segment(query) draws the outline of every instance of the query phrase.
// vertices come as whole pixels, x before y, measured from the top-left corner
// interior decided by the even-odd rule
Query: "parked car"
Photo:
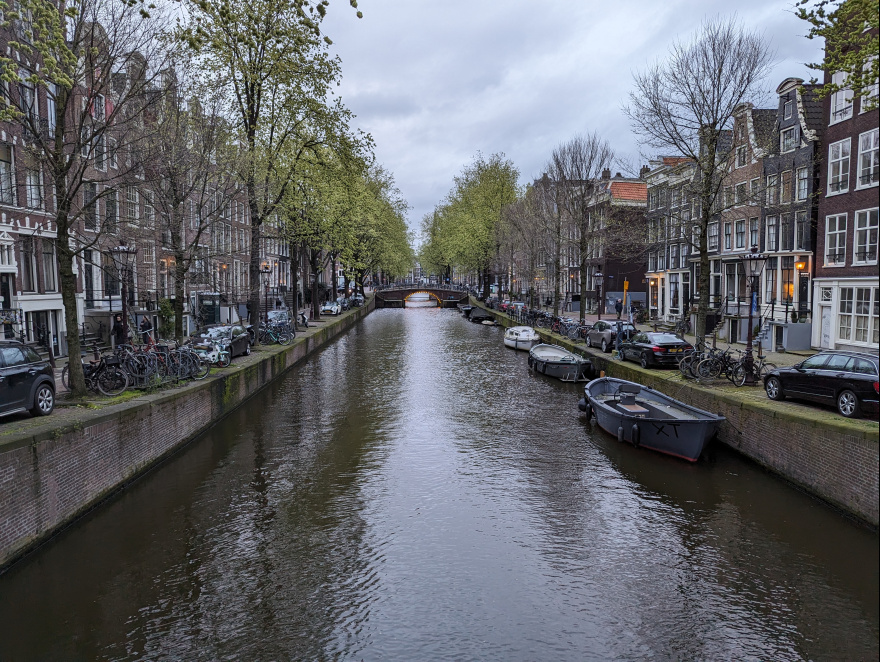
[[[289,310],[272,310],[267,313],[269,324],[291,322]]]
[[[235,358],[236,356],[247,355],[251,354],[251,337],[248,331],[241,325],[219,325],[210,327],[201,335],[212,340],[219,341],[230,344],[230,358]]]
[[[0,341],[0,416],[29,411],[34,416],[44,416],[53,412],[55,401],[55,388],[54,371],[48,361],[44,360],[32,349],[17,341]]]
[[[349,298],[343,297],[338,297],[337,302],[340,306],[342,311],[349,310],[351,306]]]
[[[692,345],[675,334],[659,332],[637,332],[630,339],[621,343],[620,352],[623,359],[639,362],[644,369],[663,365],[676,366],[685,351],[692,350]]]
[[[611,351],[614,346],[617,333],[617,321],[609,322],[602,320],[596,322],[587,333],[586,342],[589,347],[599,347],[605,352]],[[626,339],[637,332],[636,328],[628,322],[620,322],[623,335],[621,339]]]
[[[878,396],[880,373],[880,360],[877,355],[846,351],[823,351],[790,367],[777,368],[764,376],[764,385],[768,397],[773,400],[782,400],[788,397],[834,406],[841,415],[852,418],[868,413],[876,416],[878,412]]]
[[[364,297],[360,294],[355,294],[351,299],[351,303],[352,307],[359,307],[363,306],[364,302]]]
[[[342,312],[340,304],[336,301],[328,301],[322,305],[321,310],[320,309],[321,314],[327,314],[338,315]]]

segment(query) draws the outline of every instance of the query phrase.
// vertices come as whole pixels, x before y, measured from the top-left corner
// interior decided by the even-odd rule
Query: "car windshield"
[[[679,337],[673,334],[667,333],[650,333],[652,334],[647,334],[650,342],[657,343],[679,343],[683,342]]]

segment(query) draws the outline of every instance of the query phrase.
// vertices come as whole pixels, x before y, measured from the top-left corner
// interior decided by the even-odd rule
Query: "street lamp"
[[[601,271],[597,268],[594,277],[596,283],[597,289],[597,320],[601,320],[602,296],[602,282],[603,275]]]
[[[753,346],[753,314],[757,309],[757,293],[760,286],[760,276],[767,257],[759,253],[757,245],[752,245],[750,253],[740,256],[741,263],[744,267],[748,275],[749,293],[749,307],[746,352],[744,359],[746,371],[746,384],[755,385],[753,370],[754,365]]]
[[[123,337],[127,339],[129,331],[128,320],[128,280],[133,269],[137,251],[136,247],[123,244],[109,250],[113,259],[121,280],[122,313],[123,319]]]
[[[260,266],[260,272],[264,275],[265,293],[265,307],[266,311],[265,320],[268,326],[268,306],[269,284],[269,278],[272,268],[270,263],[265,259]]]

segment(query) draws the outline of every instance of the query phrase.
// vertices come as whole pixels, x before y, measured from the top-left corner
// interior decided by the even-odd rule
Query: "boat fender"
[[[593,409],[590,403],[588,402],[587,401],[585,412],[586,412],[586,417],[587,421],[591,420],[593,416]]]
[[[619,442],[624,442],[625,440],[624,428],[621,425],[618,429],[617,433],[617,437]]]
[[[578,407],[580,411],[585,412],[587,411],[587,405],[586,400],[585,398],[581,398],[578,403]]]
[[[635,448],[638,448],[640,444],[640,430],[638,424],[634,424],[632,428],[631,433],[632,443]]]

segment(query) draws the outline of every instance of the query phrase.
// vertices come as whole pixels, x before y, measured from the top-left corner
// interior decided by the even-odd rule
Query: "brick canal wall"
[[[11,423],[0,439],[0,568],[5,567],[192,440],[305,357],[349,329],[372,310],[375,300],[371,297],[362,308],[353,310],[338,319],[329,320],[307,335],[298,335],[293,345],[284,348],[271,346],[243,361],[236,359],[232,366],[219,374],[181,388],[158,392],[96,410],[61,409],[46,419],[28,419]],[[18,430],[31,421],[36,424],[31,428]]]
[[[591,358],[596,371],[604,370],[607,375],[639,383],[705,410],[722,414],[728,420],[720,427],[719,440],[771,471],[876,528],[880,517],[880,490],[878,484],[880,429],[876,421],[845,419],[832,410],[795,403],[770,401],[761,388],[737,388],[733,386],[706,386],[682,379],[677,371],[643,369],[635,363],[612,360],[610,355],[550,334],[547,329],[537,329],[544,340]],[[509,317],[496,311],[490,311],[503,326],[517,325]]]

